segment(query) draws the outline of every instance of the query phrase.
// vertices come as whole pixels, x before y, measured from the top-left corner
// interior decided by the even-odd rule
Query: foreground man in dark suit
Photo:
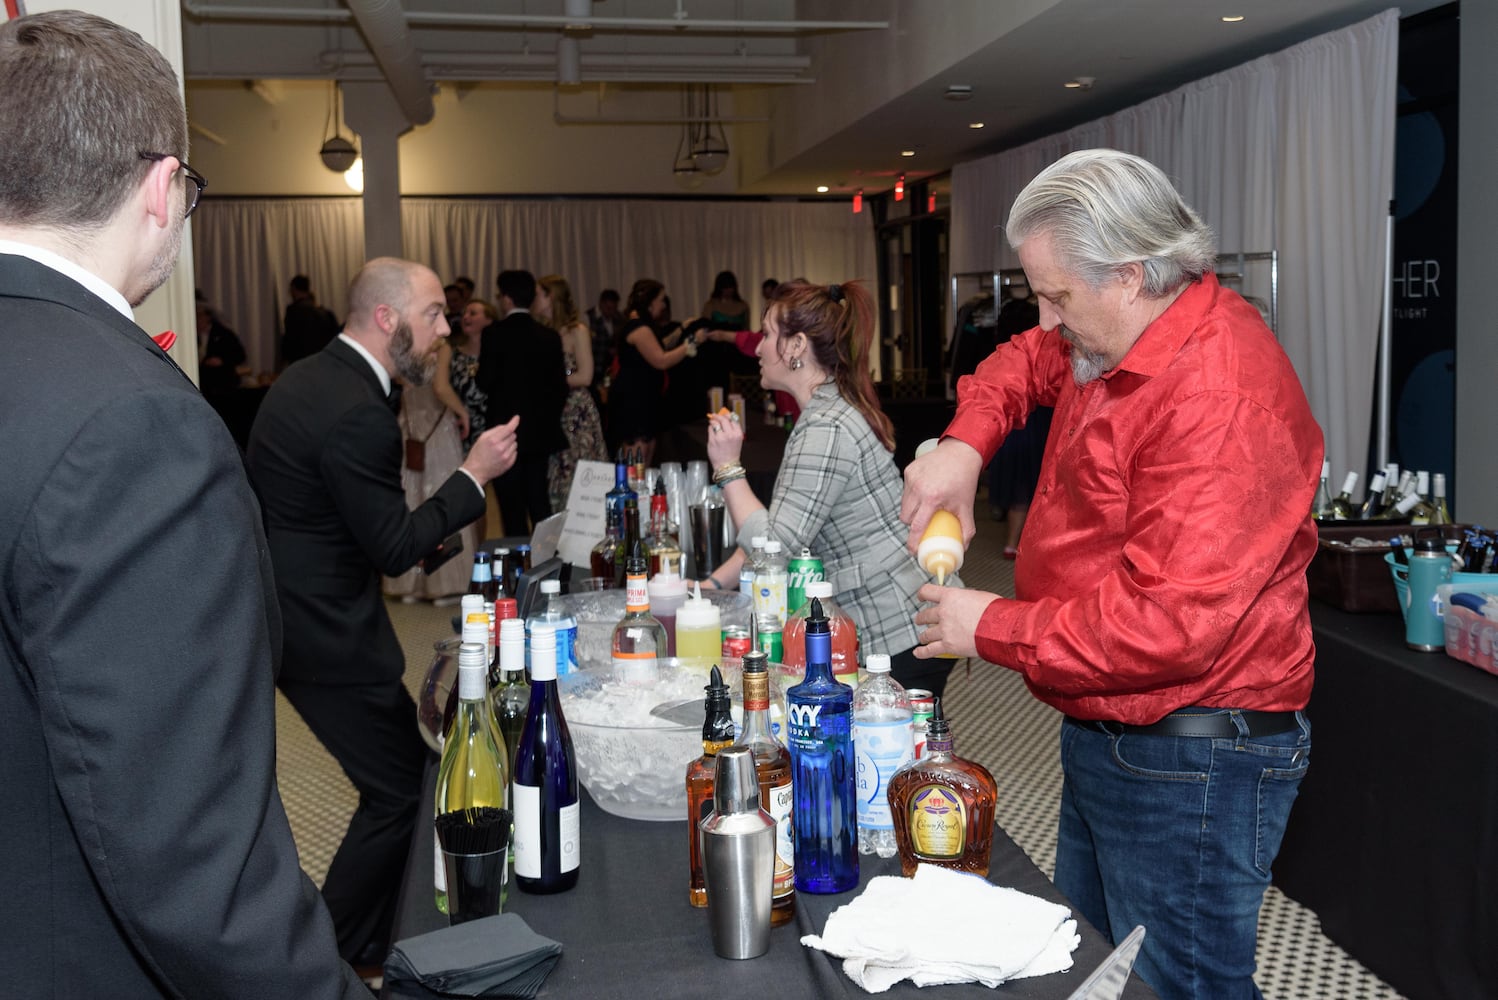
[[[348,328],[321,351],[291,367],[272,385],[252,428],[246,462],[264,509],[285,633],[285,663],[277,684],[360,792],[360,802],[324,882],[323,894],[335,922],[340,953],[358,966],[383,962],[411,833],[416,820],[425,747],[419,736],[415,706],[401,681],[405,660],[381,597],[380,575],[399,576],[435,549],[446,537],[485,513],[483,485],[515,463],[517,418],[480,436],[463,464],[418,510],[408,510],[401,480],[402,438],[390,398],[392,375],[414,385],[429,383],[435,371],[438,343],[448,332],[442,286],[433,271],[408,261],[382,257],[366,263],[350,284]]]
[[[568,447],[560,419],[568,391],[564,353],[558,333],[529,314],[537,290],[534,276],[528,271],[512,270],[499,273],[497,281],[504,318],[483,331],[477,384],[488,395],[487,426],[495,428],[518,414],[521,419],[516,467],[495,481],[495,491],[506,535],[527,536],[532,526],[552,514],[547,485],[548,456]]]
[[[229,432],[184,374],[132,320],[131,309],[169,276],[202,181],[186,166],[187,126],[173,70],[139,35],[92,15],[60,10],[0,24],[0,428],[0,782],[6,805],[0,824],[0,994],[31,1000],[74,1000],[87,997],[232,999],[369,997],[368,991],[337,954],[332,923],[313,883],[302,873],[275,782],[273,682],[280,627],[260,514]]]

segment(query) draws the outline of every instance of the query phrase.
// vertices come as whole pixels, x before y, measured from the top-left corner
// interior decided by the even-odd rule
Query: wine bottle
[[[465,642],[459,648],[459,699],[453,722],[445,738],[436,787],[436,816],[456,811],[482,807],[507,808],[506,754],[490,709],[485,646],[480,642]],[[434,842],[436,907],[445,914],[448,908],[446,880],[440,848]]]
[[[500,629],[497,683],[492,687],[491,694],[495,714],[508,751],[509,774],[514,775],[516,758],[527,713],[529,692],[524,670],[525,646],[524,624],[518,617],[500,621]]]
[[[819,599],[813,598],[806,630],[807,669],[804,681],[787,691],[788,712],[787,731],[793,770],[794,808],[794,873],[796,891],[823,894],[845,892],[858,885],[857,820],[855,785],[855,761],[852,742],[852,688],[832,678],[830,628]]]
[[[1352,493],[1356,487],[1359,476],[1356,471],[1350,471],[1346,477],[1341,491],[1333,500],[1333,515],[1336,520],[1347,520],[1356,518],[1358,508],[1352,499]]]
[[[578,778],[574,750],[562,710],[556,679],[555,639],[551,627],[543,624],[534,629],[531,644],[533,662],[530,700],[517,754],[512,794],[514,805],[515,882],[522,891],[539,894],[562,892],[577,886],[580,863],[580,811]]]
[[[1359,512],[1359,517],[1364,520],[1376,519],[1383,511],[1383,496],[1386,485],[1386,474],[1382,471],[1375,473],[1370,483],[1365,500]]]
[[[1433,474],[1432,498],[1431,503],[1434,511],[1429,523],[1435,525],[1444,525],[1453,523],[1446,497],[1446,478],[1443,472]]]
[[[636,492],[630,487],[629,478],[629,467],[622,450],[617,457],[615,467],[615,486],[605,495],[606,509],[616,511],[621,515],[621,525],[625,499],[638,499]]]
[[[1330,460],[1324,460],[1318,487],[1312,506],[1312,517],[1317,520],[1333,520],[1332,497],[1329,488]]]
[[[1383,498],[1383,505],[1385,509],[1391,508],[1398,501],[1401,481],[1400,470],[1398,463],[1391,462],[1386,465],[1385,471],[1386,475],[1386,486]]]

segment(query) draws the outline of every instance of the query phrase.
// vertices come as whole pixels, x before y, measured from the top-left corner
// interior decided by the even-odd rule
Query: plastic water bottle
[[[763,550],[766,540],[766,536],[753,536],[751,540],[751,548],[741,566],[739,574],[739,586],[740,592],[753,598],[755,593],[754,582],[763,554]]]
[[[891,675],[890,657],[884,654],[869,654],[865,666],[869,676],[853,693],[853,730],[857,805],[858,849],[861,854],[875,854],[886,859],[897,853],[893,819],[887,799],[889,780],[898,769],[914,759],[913,712],[906,691]]]
[[[541,611],[526,620],[525,627],[527,641],[526,664],[527,671],[533,669],[531,646],[535,628],[539,624],[545,624],[553,629],[555,636],[556,675],[560,677],[575,672],[578,668],[576,645],[578,627],[576,618],[565,611],[561,605],[560,584],[558,580],[542,580],[541,593],[545,603]]]
[[[765,543],[763,556],[758,566],[755,578],[753,609],[761,624],[771,621],[783,626],[787,616],[787,596],[788,578],[787,563],[780,541],[772,539]]]

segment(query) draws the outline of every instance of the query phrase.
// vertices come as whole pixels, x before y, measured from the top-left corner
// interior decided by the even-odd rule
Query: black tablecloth
[[[1398,615],[1353,615],[1313,602],[1312,615],[1317,650],[1316,681],[1311,704],[1313,760],[1294,807],[1275,871],[1275,882],[1290,896],[1315,910],[1327,935],[1400,992],[1413,998],[1489,998],[1498,996],[1498,678],[1442,654],[1408,651]]]
[[[749,961],[722,960],[713,953],[706,910],[692,908],[687,901],[687,824],[625,820],[601,810],[584,794],[581,821],[583,852],[579,884],[573,891],[551,896],[531,896],[511,888],[505,911],[520,914],[535,932],[563,943],[562,959],[544,984],[542,997],[700,998],[709,996],[856,997],[868,995],[841,972],[841,961],[799,944],[801,935],[821,932],[831,911],[855,898],[854,891],[829,897],[799,894],[796,919],[773,931],[769,953]],[[919,994],[928,998],[984,997],[990,1000],[1064,1000],[1109,953],[1112,948],[1085,920],[1078,919],[1081,940],[1070,972],[1007,983],[996,992],[974,984],[948,986]],[[422,822],[413,843],[394,934],[396,940],[445,926],[447,918],[436,910],[433,900],[432,823]],[[1002,830],[996,830],[989,880],[1061,903],[1067,901]],[[874,875],[899,874],[898,859],[861,858],[860,890]],[[1148,999],[1156,995],[1135,976],[1123,996]],[[394,1000],[436,995],[387,987],[382,996]],[[916,987],[902,981],[889,994],[916,995]],[[432,801],[433,768],[429,767],[423,801]],[[910,913],[910,921],[940,919],[941,913]]]

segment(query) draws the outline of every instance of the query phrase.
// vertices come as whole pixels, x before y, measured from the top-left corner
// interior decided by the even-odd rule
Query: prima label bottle
[[[839,893],[858,886],[857,819],[854,778],[855,764],[852,737],[852,688],[835,680],[831,672],[831,634],[820,600],[813,597],[806,630],[807,667],[804,681],[787,691],[787,735],[793,770],[795,886],[798,892]]]
[[[667,656],[668,644],[664,626],[651,615],[648,588],[646,579],[647,565],[642,543],[636,539],[633,551],[626,562],[626,613],[615,626],[611,638],[611,660],[615,679],[628,684],[647,684],[655,682],[660,661]]]
[[[562,710],[556,679],[555,638],[550,625],[537,625],[532,637],[533,666],[529,706],[517,752],[512,794],[515,829],[514,846],[516,885],[524,892],[542,894],[566,891],[577,885],[580,863],[580,812],[578,776],[574,751]]]

